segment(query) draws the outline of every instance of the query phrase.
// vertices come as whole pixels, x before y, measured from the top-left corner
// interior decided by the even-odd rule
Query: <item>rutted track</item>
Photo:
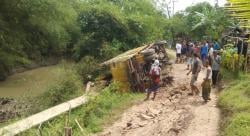
[[[219,111],[216,107],[216,96],[213,90],[211,96],[213,100],[206,104],[204,104],[200,96],[188,96],[189,89],[189,85],[190,77],[186,75],[185,64],[175,64],[172,74],[173,74],[175,80],[172,86],[162,87],[155,101],[143,101],[132,107],[125,112],[118,121],[115,122],[112,126],[108,127],[102,132],[95,135],[102,136],[167,136],[216,136],[218,133]],[[201,73],[198,80],[198,85],[202,81],[203,73]]]

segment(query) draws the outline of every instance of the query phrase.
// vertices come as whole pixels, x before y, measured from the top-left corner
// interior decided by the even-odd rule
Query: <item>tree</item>
[[[225,12],[223,8],[212,7],[210,4],[205,2],[206,3],[200,3],[194,6],[187,8],[185,11],[187,15],[187,21],[188,25],[192,26],[191,33],[193,37],[196,37],[196,39],[200,39],[204,37],[204,36],[208,36],[211,39],[217,39],[219,38],[221,33],[229,26],[229,23],[230,21]]]

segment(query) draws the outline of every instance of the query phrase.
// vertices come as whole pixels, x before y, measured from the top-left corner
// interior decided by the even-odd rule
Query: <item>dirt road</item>
[[[219,121],[219,110],[216,106],[217,97],[213,89],[211,96],[212,100],[208,103],[204,103],[201,96],[188,96],[190,76],[186,75],[187,71],[184,69],[186,68],[184,64],[175,64],[171,73],[174,77],[174,82],[172,86],[162,87],[155,101],[149,100],[151,101],[142,102],[132,107],[125,112],[118,121],[115,122],[112,126],[105,128],[103,132],[96,135],[99,136],[214,136],[218,135]],[[199,84],[202,80],[204,75],[204,71],[202,71],[199,76],[197,84]]]

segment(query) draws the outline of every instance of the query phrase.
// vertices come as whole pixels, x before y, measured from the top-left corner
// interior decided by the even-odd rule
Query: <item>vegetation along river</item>
[[[51,66],[43,67],[39,68],[23,72],[24,73],[18,73],[8,77],[5,81],[0,82],[0,97],[5,97],[16,98],[24,96],[35,96],[45,91],[47,86],[50,84],[52,84],[58,76],[59,65],[53,65],[55,66]]]

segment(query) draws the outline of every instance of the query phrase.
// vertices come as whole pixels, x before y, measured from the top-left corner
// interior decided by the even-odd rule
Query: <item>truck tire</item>
[[[145,56],[150,56],[154,54],[155,52],[155,50],[153,49],[148,49],[144,50],[140,53]]]
[[[144,60],[147,61],[152,61],[152,60],[157,58],[157,55],[156,54],[152,54],[152,55],[144,57]]]

